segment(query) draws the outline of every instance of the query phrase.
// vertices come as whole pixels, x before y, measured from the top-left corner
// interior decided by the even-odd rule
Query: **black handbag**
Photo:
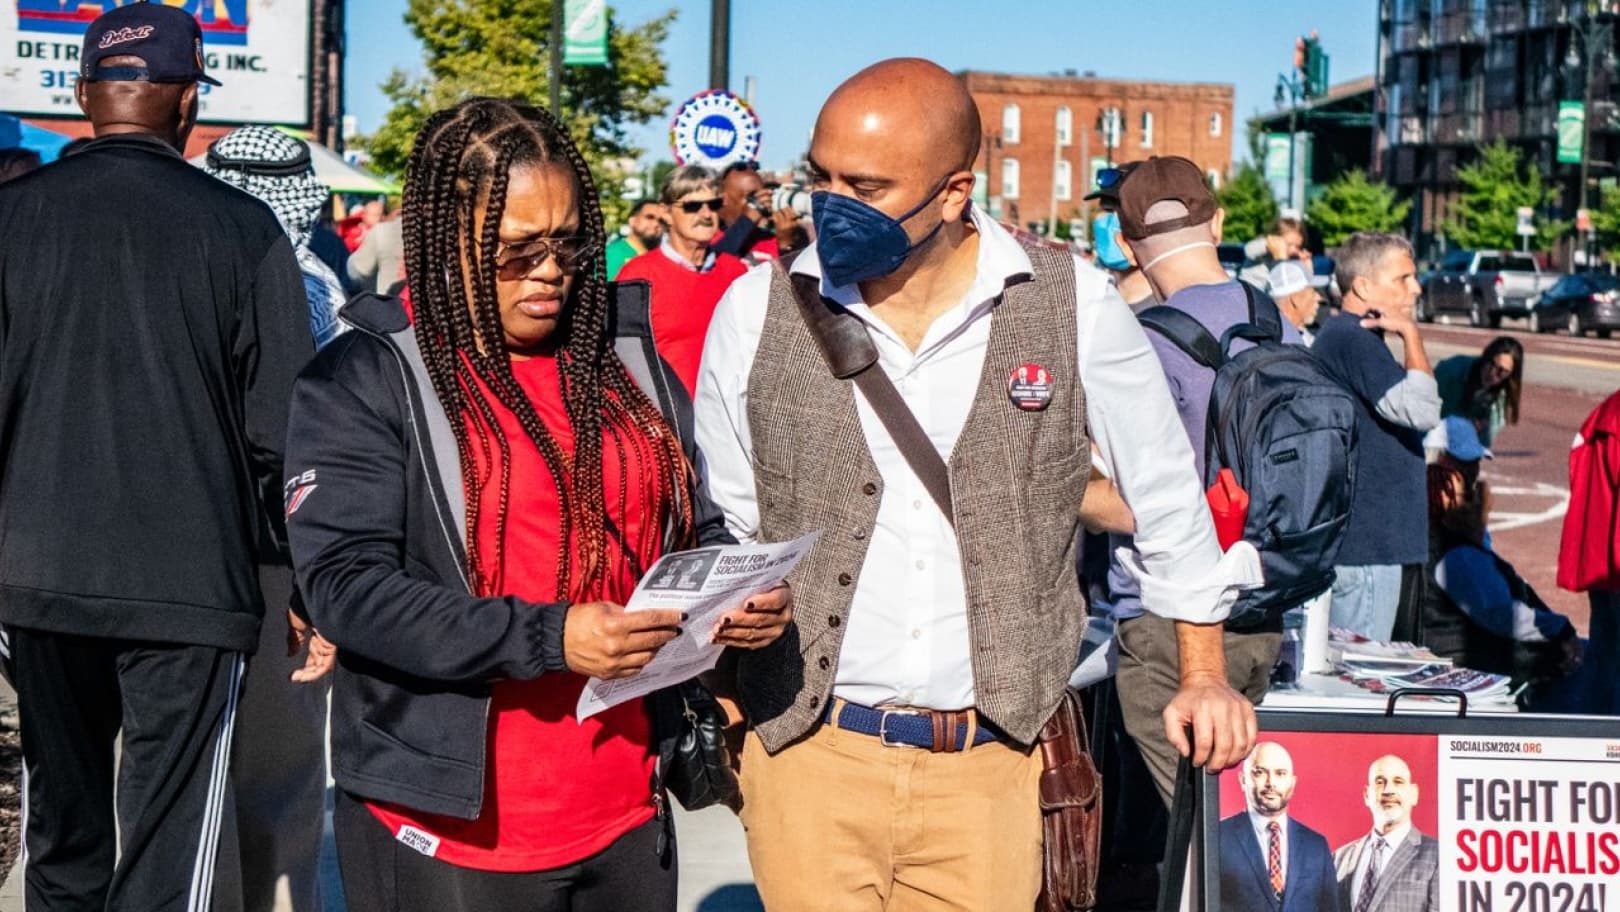
[[[724,737],[727,721],[725,711],[709,690],[697,678],[672,687],[675,707],[679,714],[673,746],[662,771],[664,788],[689,812],[720,804],[734,808],[740,800],[740,786]]]

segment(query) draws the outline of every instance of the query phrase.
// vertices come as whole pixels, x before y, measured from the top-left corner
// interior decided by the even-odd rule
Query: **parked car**
[[[1565,275],[1543,294],[1529,314],[1529,327],[1532,332],[1543,332],[1563,327],[1571,336],[1580,336],[1594,330],[1600,338],[1608,338],[1614,330],[1620,329],[1620,277],[1609,273],[1594,272]]]
[[[1426,321],[1447,315],[1467,315],[1471,325],[1497,327],[1504,316],[1518,317],[1528,316],[1539,295],[1557,280],[1557,276],[1543,273],[1534,257],[1528,253],[1488,250],[1474,251],[1458,250],[1447,253],[1439,269],[1427,276],[1418,305],[1418,317]]]

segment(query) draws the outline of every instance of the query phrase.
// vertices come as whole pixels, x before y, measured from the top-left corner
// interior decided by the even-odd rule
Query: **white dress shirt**
[[[1403,844],[1411,830],[1411,825],[1408,823],[1393,829],[1390,833],[1381,835],[1374,831],[1363,838],[1363,843],[1354,877],[1350,896],[1352,907],[1358,902],[1374,855],[1372,840],[1383,839],[1385,846],[1378,860],[1378,880],[1381,881],[1391,859],[1399,847]]]
[[[1269,844],[1270,838],[1269,826],[1273,821],[1279,824],[1280,867],[1284,884],[1286,888],[1288,874],[1289,820],[1286,813],[1272,819],[1256,813],[1252,808],[1247,811],[1250,823],[1258,843],[1262,862],[1262,869],[1269,872]]]
[[[1223,621],[1238,593],[1231,581],[1258,572],[1258,560],[1237,572],[1221,554],[1185,437],[1158,360],[1136,320],[1102,272],[1076,258],[1078,363],[1097,460],[1118,486],[1136,519],[1135,560],[1148,610],[1164,616],[1198,622]],[[855,395],[858,416],[884,487],[865,562],[855,590],[835,677],[835,696],[864,705],[903,705],[944,711],[975,705],[966,596],[956,535],[857,388]],[[980,238],[975,280],[957,305],[934,320],[914,353],[862,299],[858,286],[833,287],[822,277],[814,243],[793,264],[793,273],[821,277],[821,292],[864,321],[879,351],[879,363],[947,462],[977,393],[995,305],[1010,279],[1033,271],[1028,255],[1005,229],[972,211]],[[697,440],[707,459],[710,490],[739,541],[755,541],[759,520],[748,410],[748,379],[764,328],[773,266],[762,263],[736,281],[719,303],[708,332],[695,397]]]

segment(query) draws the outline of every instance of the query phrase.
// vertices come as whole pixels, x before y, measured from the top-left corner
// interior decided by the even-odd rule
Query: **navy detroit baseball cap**
[[[195,18],[178,8],[142,1],[112,8],[94,20],[85,34],[81,58],[81,78],[90,81],[145,81],[159,83],[180,83],[201,82],[216,86],[221,84],[204,72],[201,30]],[[145,62],[144,66],[100,67],[101,60],[123,56],[137,56]]]

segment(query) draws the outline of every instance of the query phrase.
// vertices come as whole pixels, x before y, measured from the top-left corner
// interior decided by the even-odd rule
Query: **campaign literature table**
[[[1262,713],[1276,711],[1303,712],[1344,712],[1385,713],[1389,698],[1388,694],[1371,691],[1345,680],[1337,674],[1304,674],[1299,677],[1299,686],[1295,689],[1271,689],[1258,708]],[[1400,712],[1457,715],[1458,705],[1455,699],[1442,697],[1423,699],[1403,697],[1399,705]],[[1518,712],[1518,708],[1511,698],[1468,695],[1467,714],[1510,714]]]
[[[1377,695],[1354,696],[1325,684],[1314,706],[1309,688],[1282,697],[1305,711],[1282,711],[1268,696],[1254,753],[1238,767],[1203,779],[1196,816],[1202,845],[1197,854],[1199,896],[1193,908],[1211,912],[1256,912],[1252,898],[1269,889],[1262,824],[1279,819],[1288,828],[1283,909],[1394,912],[1620,912],[1620,719],[1519,713],[1469,703],[1467,717],[1458,717],[1456,704],[1425,706],[1402,697],[1395,715],[1357,711],[1388,700]],[[1382,868],[1369,888],[1366,875],[1371,860],[1382,857]]]

